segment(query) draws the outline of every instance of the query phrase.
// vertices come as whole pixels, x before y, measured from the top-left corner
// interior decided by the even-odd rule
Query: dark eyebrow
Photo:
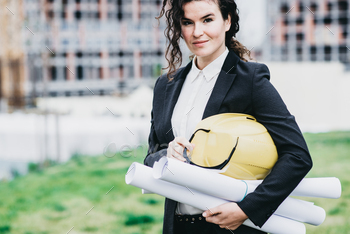
[[[215,16],[214,15],[213,13],[210,13],[202,17],[200,18],[203,19],[204,19],[211,16]],[[181,20],[191,20],[189,19],[188,19],[184,17],[183,16]]]

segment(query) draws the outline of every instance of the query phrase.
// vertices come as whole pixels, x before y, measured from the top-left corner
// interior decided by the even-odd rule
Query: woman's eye
[[[208,18],[203,21],[206,23],[213,21],[211,18]]]
[[[186,26],[191,24],[192,23],[188,21],[184,21],[183,20],[182,25],[185,25]]]

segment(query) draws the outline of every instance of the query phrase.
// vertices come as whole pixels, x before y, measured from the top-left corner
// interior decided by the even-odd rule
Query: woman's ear
[[[225,30],[226,32],[230,30],[231,26],[231,16],[229,13],[228,16],[226,20],[225,21]]]

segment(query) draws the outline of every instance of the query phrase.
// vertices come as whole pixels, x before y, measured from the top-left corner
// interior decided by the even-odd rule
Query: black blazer
[[[204,111],[203,118],[222,113],[244,113],[254,116],[258,122],[265,126],[275,143],[278,153],[278,160],[271,172],[257,188],[253,193],[247,195],[245,199],[237,204],[243,210],[254,224],[261,227],[275,211],[283,201],[306,175],[312,166],[312,161],[306,144],[302,134],[293,117],[289,112],[279,94],[269,81],[270,75],[267,65],[251,62],[244,62],[231,50],[225,61]],[[154,162],[159,160],[162,156],[166,156],[166,150],[168,143],[174,139],[171,123],[171,117],[185,79],[192,66],[191,61],[187,66],[178,70],[173,80],[169,81],[166,75],[159,76],[154,88],[154,93],[148,154],[144,160],[144,164],[153,167]],[[165,207],[163,233],[172,234],[176,202],[166,198]],[[252,232],[239,232],[240,226],[234,233],[254,233]]]

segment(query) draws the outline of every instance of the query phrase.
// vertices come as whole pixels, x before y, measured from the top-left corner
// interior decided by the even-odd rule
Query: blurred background
[[[73,225],[67,222],[57,228],[57,222],[66,222],[74,213],[70,212],[67,204],[81,204],[86,209],[101,201],[99,196],[115,186],[135,194],[123,184],[123,176],[132,161],[142,161],[146,154],[152,102],[152,90],[156,79],[167,65],[164,56],[166,41],[164,34],[165,20],[156,20],[162,5],[161,0],[0,0],[0,181],[0,221],[0,233],[66,233]],[[333,162],[341,163],[330,171],[328,176],[336,176],[349,161],[347,156],[350,142],[350,91],[350,0],[237,0],[240,16],[240,30],[236,38],[250,50],[254,62],[266,63],[270,70],[272,83],[277,89],[305,135],[311,150],[318,154],[327,152],[333,156],[333,161],[320,161],[320,168],[313,176],[327,176],[326,168]],[[137,198],[148,210],[147,205],[155,206],[156,217],[141,215],[135,218],[132,213],[125,216],[128,209],[126,203],[123,211],[111,208],[104,209],[122,218],[115,222],[125,226],[129,219],[132,229],[104,229],[98,225],[72,229],[70,233],[158,233],[161,228],[161,199],[152,195],[148,198]],[[31,210],[36,202],[57,188],[52,182],[58,179],[49,177],[63,172],[66,183],[56,195],[61,197],[71,193],[72,178],[80,178],[76,173],[83,175],[84,171],[92,173],[84,176],[72,187],[81,188],[81,195],[89,194],[84,202],[76,198],[76,194],[65,204],[52,199],[42,203],[37,219],[55,229],[36,229],[30,226],[32,222],[20,215]],[[107,185],[94,184],[96,189],[86,191],[83,185],[97,177],[103,177]],[[348,203],[343,201],[332,207],[334,215],[341,214]],[[189,62],[190,53],[182,42],[183,66]],[[53,187],[46,187],[47,193],[37,194],[43,183],[49,183]],[[21,192],[31,184],[33,194]],[[4,199],[14,194],[20,194],[11,202]],[[118,186],[112,184],[120,169]],[[341,152],[342,161],[337,161],[335,154]],[[38,182],[40,176],[49,179],[45,182]],[[43,211],[51,206],[54,214]],[[141,225],[141,229],[134,227],[135,222]],[[29,194],[34,196],[33,200],[27,200]],[[317,155],[312,154],[317,163]],[[109,215],[104,221],[110,220]],[[92,158],[82,156],[97,156]]]

